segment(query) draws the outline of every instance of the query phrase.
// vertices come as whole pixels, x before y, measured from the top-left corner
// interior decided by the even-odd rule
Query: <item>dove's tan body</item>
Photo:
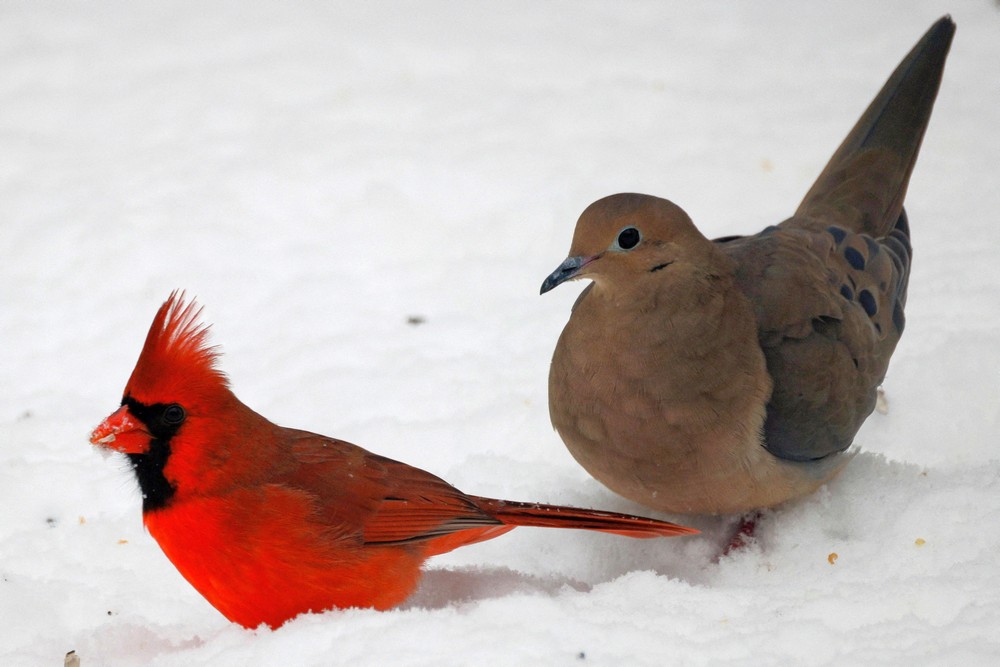
[[[590,474],[616,492],[651,508],[680,513],[730,513],[771,505],[812,492],[840,470],[850,456],[840,455],[819,465],[778,459],[761,445],[766,403],[772,394],[772,380],[767,371],[751,304],[734,282],[735,262],[702,236],[696,270],[686,271],[696,263],[674,264],[658,272],[639,274],[639,280],[610,283],[600,275],[579,301],[557,344],[550,373],[550,401],[552,421],[573,455]],[[671,269],[685,269],[684,280],[671,280],[660,274]],[[614,201],[641,203],[641,199],[624,196]],[[669,202],[652,200],[658,206],[670,208]],[[642,207],[635,213],[649,217]],[[687,220],[691,233],[700,235]],[[688,217],[675,207],[677,216]]]
[[[597,479],[616,492],[652,508],[680,513],[732,513],[768,507],[812,492],[843,469],[855,434],[875,406],[876,394],[902,331],[911,253],[904,197],[939,84],[955,26],[949,17],[938,20],[901,63],[830,160],[792,217],[755,235],[708,241],[681,208],[666,200],[642,194],[616,194],[593,203],[579,218],[568,258],[542,284],[543,293],[570,279],[594,280],[578,301],[555,349],[548,383],[551,421],[574,457]]]

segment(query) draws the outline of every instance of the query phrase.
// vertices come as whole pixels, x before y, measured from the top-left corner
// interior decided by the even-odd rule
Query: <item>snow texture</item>
[[[297,2],[11,2],[0,7],[0,665],[53,665],[74,649],[84,665],[573,665],[1000,664],[1000,230],[1000,85],[1000,6],[988,0],[849,2]],[[906,331],[886,378],[888,415],[874,414],[856,439],[861,452],[841,477],[811,497],[764,514],[755,544],[718,560],[737,518],[693,518],[698,537],[643,542],[583,532],[527,529],[432,560],[422,587],[405,607],[389,612],[349,610],[300,617],[277,631],[248,631],[227,622],[182,579],[141,526],[140,497],[123,457],[101,458],[87,442],[88,432],[116,406],[154,312],[175,286],[199,297],[237,395],[277,423],[331,434],[432,471],[472,494],[643,512],[590,479],[572,460],[548,424],[546,390],[548,361],[580,283],[538,297],[540,281],[565,258],[576,217],[590,201],[621,190],[658,194],[682,204],[708,236],[752,232],[787,217],[887,75],[934,19],[950,11],[959,27],[939,99],[907,199],[915,246]]]

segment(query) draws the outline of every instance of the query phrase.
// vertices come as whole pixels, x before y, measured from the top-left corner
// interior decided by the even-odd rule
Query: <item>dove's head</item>
[[[701,272],[702,268],[716,260],[718,254],[713,245],[697,229],[684,211],[668,200],[640,194],[617,194],[600,199],[589,206],[578,220],[568,258],[542,283],[541,294],[566,281],[578,278],[588,278],[611,287],[641,284],[644,276],[674,274],[680,282],[686,276]]]

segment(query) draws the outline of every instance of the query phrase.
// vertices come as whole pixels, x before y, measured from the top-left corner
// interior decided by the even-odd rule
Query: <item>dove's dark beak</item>
[[[579,276],[583,268],[601,256],[599,255],[589,257],[581,256],[573,256],[569,257],[552,273],[543,282],[540,290],[540,294],[544,294],[564,282]]]

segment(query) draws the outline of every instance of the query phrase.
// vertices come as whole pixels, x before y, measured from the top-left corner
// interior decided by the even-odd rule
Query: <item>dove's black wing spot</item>
[[[843,229],[835,226],[831,226],[826,228],[827,233],[829,233],[834,239],[835,243],[839,244],[843,242],[846,237],[847,232]]]
[[[869,290],[865,289],[858,292],[858,302],[861,304],[868,316],[874,316],[878,310],[876,301],[874,295]]]
[[[866,262],[864,256],[857,250],[848,246],[843,252],[845,258],[852,267],[857,270],[864,270]]]

